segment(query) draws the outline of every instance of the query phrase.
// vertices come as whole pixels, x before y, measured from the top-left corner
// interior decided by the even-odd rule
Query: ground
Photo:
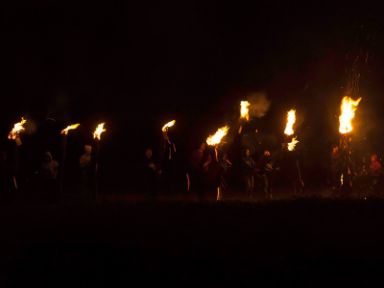
[[[261,202],[231,201],[217,202],[211,201],[200,203],[193,201],[160,201],[148,200],[114,203],[101,202],[90,204],[45,204],[31,203],[6,205],[0,208],[1,242],[0,275],[1,287],[27,287],[32,286],[66,287],[79,285],[83,287],[126,287],[130,284],[137,283],[147,286],[151,283],[202,286],[216,286],[224,284],[235,286],[247,283],[266,283],[276,286],[324,286],[329,284],[346,285],[350,283],[367,286],[381,279],[381,272],[384,265],[383,233],[384,203],[383,199],[342,199],[300,198]]]

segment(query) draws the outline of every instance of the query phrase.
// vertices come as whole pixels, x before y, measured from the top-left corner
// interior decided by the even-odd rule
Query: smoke
[[[257,92],[250,94],[247,98],[247,99],[250,103],[250,116],[253,117],[260,118],[264,117],[267,113],[270,107],[271,103],[270,101],[264,93]]]

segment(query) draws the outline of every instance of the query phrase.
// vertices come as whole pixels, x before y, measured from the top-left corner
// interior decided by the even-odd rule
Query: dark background
[[[91,141],[91,132],[99,121],[106,121],[108,132],[104,135],[102,159],[108,178],[118,182],[132,172],[146,145],[156,146],[159,142],[161,125],[174,118],[178,121],[174,130],[176,142],[187,152],[216,128],[237,117],[239,102],[249,93],[260,91],[266,94],[272,103],[269,113],[254,124],[264,128],[263,133],[281,137],[287,110],[296,106],[301,119],[299,129],[301,148],[305,153],[308,171],[316,172],[332,144],[337,142],[339,103],[356,73],[360,73],[360,94],[363,98],[356,120],[355,139],[366,151],[381,151],[382,96],[383,32],[379,7],[363,3],[353,4],[349,2],[334,4],[287,1],[243,2],[224,3],[220,1],[198,2],[192,1],[154,2],[107,1],[103,3],[83,3],[67,1],[31,1],[22,3],[3,3],[1,19],[1,114],[1,137],[5,139],[10,128],[23,114],[31,121],[25,137],[31,152],[48,148],[58,157],[60,153],[57,132],[69,123],[82,122],[81,130],[72,134],[77,148]]]

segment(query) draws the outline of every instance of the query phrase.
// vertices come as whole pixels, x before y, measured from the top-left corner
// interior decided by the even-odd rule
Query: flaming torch
[[[166,150],[167,148],[167,142],[168,144],[168,159],[171,160],[172,158],[172,152],[176,153],[176,147],[174,143],[172,143],[168,135],[168,130],[175,125],[176,121],[177,120],[173,120],[167,123],[162,127],[163,137],[166,142],[163,142],[164,149]]]
[[[213,146],[215,149],[216,160],[218,160],[218,156],[217,149],[218,146],[221,142],[223,138],[227,135],[229,128],[228,126],[225,126],[218,129],[215,134],[211,135],[206,139],[206,143],[210,146]]]
[[[340,134],[344,134],[344,135],[349,133],[353,130],[352,121],[353,120],[355,116],[355,112],[362,98],[358,98],[357,100],[353,100],[351,97],[345,96],[342,100],[340,108],[341,109],[341,113],[339,117],[339,130]]]
[[[61,195],[64,189],[64,184],[65,168],[65,164],[67,148],[67,137],[69,133],[69,131],[77,129],[80,125],[81,124],[77,123],[75,124],[71,124],[61,131],[61,135],[63,135],[62,150],[62,159],[60,167],[61,167],[60,180],[59,185],[60,193]]]
[[[294,134],[293,125],[295,124],[296,120],[296,111],[293,109],[291,109],[287,114],[287,121],[286,126],[284,132],[284,134],[288,136],[292,136]]]
[[[249,121],[249,111],[250,103],[247,101],[241,101],[240,104],[240,120],[247,121]],[[241,133],[243,128],[241,124],[240,125],[238,132],[240,135]]]
[[[211,135],[206,139],[206,142],[209,146],[213,146],[214,148],[215,153],[216,161],[219,162],[218,155],[218,146],[221,142],[222,140],[227,134],[229,130],[229,126],[225,126],[218,129],[215,134]],[[222,199],[222,195],[220,187],[220,184],[217,188],[217,195],[216,200],[218,201]]]
[[[15,144],[14,153],[14,166],[12,170],[13,173],[12,178],[15,190],[18,190],[18,185],[16,176],[18,173],[19,163],[18,156],[18,146],[21,146],[22,144],[20,137],[20,135],[25,129],[24,125],[25,125],[27,121],[22,117],[20,122],[14,124],[13,128],[12,129],[8,135],[8,139],[10,140],[14,140],[16,145]]]
[[[288,151],[294,151],[295,149],[296,144],[300,142],[296,140],[298,139],[295,137],[287,144]]]
[[[100,123],[98,125],[93,133],[93,138],[94,138],[96,142],[95,161],[95,194],[97,198],[98,192],[98,178],[99,162],[100,144],[101,138],[101,134],[107,131],[106,130],[105,127],[104,129],[105,123]]]
[[[70,130],[74,130],[78,128],[80,125],[78,122],[77,124],[73,124],[68,126],[60,132],[62,133],[60,134],[67,136]]]
[[[176,120],[173,120],[165,124],[162,128],[162,132],[167,133],[169,128],[174,126],[176,122]]]
[[[106,130],[105,127],[104,129],[105,123],[100,123],[96,128],[93,134],[94,139],[96,139],[100,141],[101,139],[101,134],[107,131]]]
[[[293,152],[295,150],[297,143],[299,143],[295,135],[294,126],[296,122],[296,110],[292,109],[287,112],[287,119],[285,128],[284,133],[286,136],[286,146],[284,145],[289,152]],[[295,173],[295,180],[293,180],[294,194],[300,193],[304,187],[304,183],[302,177],[299,160],[295,154],[291,153],[289,157],[291,161],[290,169],[294,169]],[[290,142],[288,142],[289,140],[290,138]]]
[[[343,165],[342,174],[340,180],[341,187],[343,191],[349,192],[352,186],[352,179],[351,160],[350,158],[351,154],[350,145],[349,147],[350,138],[348,137],[353,130],[352,120],[354,119],[357,108],[362,98],[355,100],[348,96],[344,96],[341,102],[340,108],[339,125],[339,132],[341,136],[340,141],[340,146],[341,150],[344,155],[343,160]]]
[[[13,140],[15,140],[16,144],[19,146],[22,144],[20,138],[20,136],[21,132],[25,131],[25,127],[24,126],[27,121],[22,117],[20,122],[14,124],[14,126],[8,135],[8,139]]]
[[[284,132],[287,138],[293,136],[295,132],[293,128],[295,123],[296,123],[296,110],[292,109],[287,112],[287,119],[286,126]],[[298,142],[297,137],[293,137],[290,142],[287,143],[287,147],[288,151],[294,151],[297,143],[299,143],[299,140]]]

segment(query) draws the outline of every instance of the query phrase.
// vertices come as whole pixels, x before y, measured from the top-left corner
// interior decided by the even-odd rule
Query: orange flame
[[[101,139],[101,134],[107,130],[104,127],[105,123],[100,123],[96,128],[93,134],[94,139],[102,140]]]
[[[227,135],[229,128],[228,126],[225,126],[218,129],[215,134],[211,135],[206,139],[206,143],[210,146],[215,146],[221,143],[222,139]]]
[[[297,143],[299,143],[299,142],[295,136],[291,141],[292,142],[288,143],[288,150],[290,151],[294,151]]]
[[[74,124],[70,125],[66,128],[61,131],[61,134],[64,135],[68,135],[69,131],[72,130],[76,129],[81,125],[78,123],[76,124]]]
[[[240,118],[242,119],[246,119],[244,120],[249,121],[249,109],[250,103],[247,101],[241,101],[240,106]]]
[[[294,134],[293,125],[295,124],[296,120],[296,111],[293,109],[291,109],[287,114],[287,123],[285,128],[284,133],[285,134],[289,136],[293,135]]]
[[[25,130],[24,125],[27,121],[22,117],[20,122],[16,123],[15,123],[13,128],[10,132],[7,139],[16,140],[18,136],[19,136],[21,132]]]
[[[341,109],[341,113],[339,117],[339,131],[341,134],[345,134],[349,133],[353,130],[352,121],[352,120],[355,116],[355,112],[362,98],[358,98],[357,100],[353,100],[350,96],[344,96],[342,100],[340,108]]]
[[[173,120],[165,124],[162,128],[162,132],[167,132],[169,128],[174,126],[176,122],[176,120]]]

